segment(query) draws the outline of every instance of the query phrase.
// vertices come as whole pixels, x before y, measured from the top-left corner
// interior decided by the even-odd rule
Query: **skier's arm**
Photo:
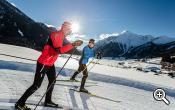
[[[75,42],[71,43],[68,44],[62,47],[60,47],[60,53],[65,53],[72,49],[72,48],[80,46],[84,43],[83,42],[82,40],[76,40]]]
[[[67,52],[74,48],[74,47],[71,43],[69,44],[68,44],[64,46],[59,48],[59,52],[62,54]]]
[[[53,46],[55,50],[58,54],[62,54],[67,52],[73,48],[72,44],[71,43],[64,46],[62,46],[63,44],[63,38],[61,34],[62,33],[54,33],[54,31],[51,35],[51,39],[53,44]]]
[[[68,44],[59,48],[59,53],[63,54],[64,53],[68,52],[70,50],[75,47],[81,46],[83,43],[83,41],[81,40],[76,40],[75,42],[71,43]]]

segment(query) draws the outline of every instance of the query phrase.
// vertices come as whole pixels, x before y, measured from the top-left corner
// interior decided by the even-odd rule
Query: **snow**
[[[120,34],[118,33],[114,33],[112,34],[102,34],[99,36],[100,40],[102,40],[111,36],[118,36]]]
[[[14,5],[12,6],[16,7],[16,4],[15,4],[11,2],[10,1],[11,5]]]
[[[162,36],[158,37],[154,40],[152,41],[156,44],[165,44],[170,42],[175,41],[175,39],[173,38],[172,38],[165,36]]]
[[[101,110],[119,110],[117,109],[124,110],[148,110],[146,109],[152,110],[156,110],[159,108],[163,110],[173,110],[175,106],[173,104],[169,106],[167,106],[163,103],[154,101],[152,97],[152,93],[147,91],[142,90],[129,87],[120,85],[111,84],[98,82],[98,86],[93,86],[87,87],[89,91],[93,91],[93,93],[97,94],[104,97],[110,98],[117,101],[123,101],[119,103],[111,102],[113,101],[104,100],[87,96],[87,95],[77,93],[69,90],[68,88],[75,84],[70,83],[56,82],[59,84],[54,86],[55,87],[53,95],[54,96],[53,100],[58,103],[65,106],[69,106],[75,109],[75,110],[80,109]],[[2,107],[6,108],[10,106],[14,105],[9,103],[14,103],[31,84],[31,83],[33,79],[33,74],[29,72],[25,72],[10,70],[1,70],[1,77],[0,81],[2,86],[1,87],[2,91],[0,91],[0,107]],[[43,83],[41,88],[33,95],[28,99],[28,103],[36,103],[39,99],[47,86],[47,80],[45,79]],[[173,97],[168,97],[169,100],[173,101]],[[38,110],[42,109],[42,107],[39,107]],[[34,105],[29,107],[34,108]]]
[[[1,14],[0,19],[3,19],[3,16]]]
[[[171,49],[175,47],[175,45],[173,45],[168,48],[167,49],[167,50]]]
[[[18,28],[18,33],[22,36],[24,36],[23,32],[19,29]]]
[[[44,23],[47,27],[52,27],[50,28],[54,27],[54,28],[56,27],[50,24]]]
[[[120,102],[115,102],[98,98],[92,97],[69,90],[69,88],[73,88],[74,86],[78,86],[81,84],[78,82],[65,82],[57,81],[54,89],[53,98],[54,102],[64,106],[66,110],[69,107],[75,110],[88,110],[86,109],[93,110],[174,110],[175,105],[174,94],[175,86],[175,80],[165,75],[156,76],[151,72],[145,73],[141,71],[137,71],[135,67],[140,67],[144,68],[155,67],[160,68],[160,58],[151,59],[146,62],[142,62],[134,60],[122,60],[114,59],[116,60],[103,59],[91,70],[89,74],[89,78],[86,84],[86,88],[93,93],[98,95],[112,100],[118,101]],[[10,57],[15,56],[36,60],[40,54],[40,52],[30,49],[22,47],[4,44],[0,44],[0,85],[1,89],[0,94],[0,109],[5,109],[13,110],[14,104],[20,97],[24,92],[32,83],[35,71],[36,61],[32,61],[18,58]],[[75,57],[71,59],[61,74],[57,79],[69,79],[69,76],[77,69],[78,65],[78,60],[79,56],[72,56]],[[165,89],[167,93],[167,97],[170,101],[172,103],[168,106],[162,102],[158,102],[153,99],[152,95],[154,87],[161,87]],[[32,103],[36,104],[39,100],[46,89],[48,82],[46,76],[41,87],[41,88],[28,99],[27,103]],[[59,57],[56,63],[57,71],[62,67],[66,60],[69,55],[66,55]],[[37,110],[47,109],[48,110],[53,110],[50,108],[44,108],[40,106]],[[29,107],[33,108],[35,107],[29,104]],[[5,54],[10,55],[12,56],[5,56]],[[92,64],[87,68],[90,69]],[[81,75],[77,78],[79,79]]]

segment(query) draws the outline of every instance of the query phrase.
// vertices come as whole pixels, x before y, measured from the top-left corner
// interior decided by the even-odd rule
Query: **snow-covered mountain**
[[[111,34],[113,35],[107,34],[100,37],[105,39],[100,40],[96,43],[95,50],[98,51],[102,51],[104,56],[109,57],[127,56],[128,57],[137,57],[137,53],[136,51],[134,52],[135,54],[132,53],[136,48],[141,47],[140,50],[143,50],[150,46],[150,44],[152,44],[156,46],[164,45],[173,41],[175,41],[175,39],[174,38],[170,38],[165,36],[155,37],[151,35],[140,35],[133,33],[129,31],[123,31],[123,32],[116,34]],[[151,56],[149,55],[149,51],[146,56]],[[132,55],[132,56],[130,55],[131,53]],[[172,43],[171,45],[173,45]],[[139,50],[138,52],[140,52]]]
[[[116,47],[120,50],[122,51],[118,53],[121,53],[117,55],[120,55],[125,54],[128,50],[134,47],[136,47],[140,45],[142,45],[152,40],[153,39],[155,38],[152,36],[144,36],[138,35],[128,31],[124,31],[115,36],[106,35],[106,38],[97,42],[96,45],[96,47],[97,49],[106,47],[106,45],[115,45],[115,49]]]

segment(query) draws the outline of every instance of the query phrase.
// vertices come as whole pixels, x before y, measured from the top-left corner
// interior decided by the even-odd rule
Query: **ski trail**
[[[69,107],[70,105],[68,98],[67,92],[67,88],[63,88],[65,89],[66,97]]]
[[[91,99],[92,98],[89,99],[94,109],[97,110],[96,106],[95,105]]]
[[[93,102],[90,97],[89,100],[92,106],[95,110],[97,110],[97,109],[93,103]],[[73,83],[72,81],[72,85],[75,87],[74,81]],[[85,88],[87,86],[85,83]],[[84,104],[82,100],[83,106]],[[87,105],[86,108],[88,108]],[[81,96],[82,94],[79,95]],[[81,82],[80,81],[80,83],[81,83]],[[82,96],[82,97],[83,97],[84,96]],[[85,106],[84,107],[85,109]]]

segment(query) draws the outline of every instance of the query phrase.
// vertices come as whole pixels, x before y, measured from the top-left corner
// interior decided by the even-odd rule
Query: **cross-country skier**
[[[79,62],[79,67],[78,69],[73,75],[70,79],[71,81],[75,81],[75,78],[79,73],[83,71],[83,76],[81,82],[80,90],[78,91],[83,92],[89,93],[87,92],[89,91],[84,88],[86,80],[88,76],[87,66],[86,65],[88,62],[89,58],[94,57],[95,57],[95,53],[94,53],[93,49],[95,42],[95,40],[94,39],[90,39],[88,45],[83,48],[83,50],[81,58]]]
[[[54,63],[57,59],[59,54],[63,54],[63,53],[67,52],[75,47],[82,45],[83,42],[80,40],[75,41],[74,43],[70,43],[64,46],[63,47],[63,42],[65,38],[66,37],[72,33],[71,25],[72,24],[68,22],[64,22],[62,25],[61,29],[59,31],[53,32],[51,33],[45,46],[44,47],[44,48],[41,55],[40,56],[37,61],[36,71],[33,84],[27,89],[20,99],[16,102],[15,107],[16,109],[21,110],[32,110],[26,106],[25,103],[29,96],[31,96],[41,85],[45,75],[47,75],[49,82],[48,87],[50,87],[46,95],[45,100],[44,106],[51,107],[61,107],[57,104],[56,104],[51,100],[53,88],[54,88],[54,84],[52,83],[55,83],[56,73]]]

